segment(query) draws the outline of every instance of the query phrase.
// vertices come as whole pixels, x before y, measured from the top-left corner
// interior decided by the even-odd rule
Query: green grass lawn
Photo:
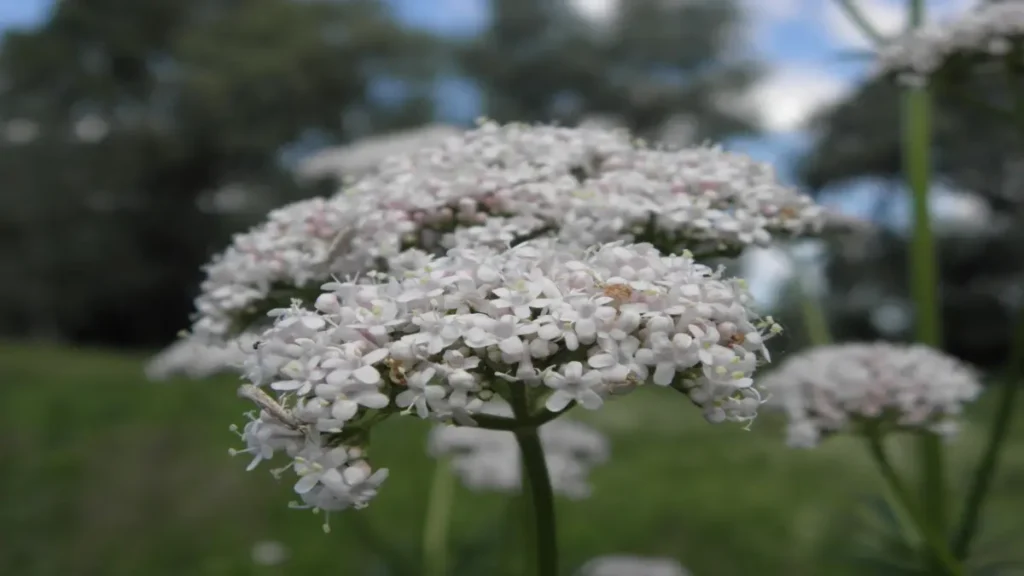
[[[412,418],[393,419],[374,432],[374,463],[391,468],[391,477],[369,510],[333,519],[334,532],[325,536],[316,515],[288,509],[291,483],[274,481],[263,467],[246,474],[246,460],[229,458],[227,449],[238,441],[227,429],[249,406],[235,397],[235,380],[146,382],[141,375],[142,359],[92,351],[75,351],[0,345],[0,555],[0,574],[98,576],[304,575],[360,576],[373,573],[372,539],[382,539],[412,556],[417,552],[433,467],[424,450],[426,426]],[[816,451],[794,452],[782,446],[780,423],[763,416],[749,433],[733,425],[707,425],[683,397],[664,390],[644,390],[594,413],[577,415],[611,434],[613,462],[594,471],[595,496],[583,502],[558,501],[559,528],[566,574],[592,556],[611,553],[674,556],[699,576],[855,574],[839,563],[856,536],[855,513],[880,486],[860,444],[852,439],[835,439]],[[459,491],[454,516],[454,539],[461,542],[487,533],[501,520],[506,498]],[[998,528],[1023,516],[1024,502],[1009,487],[1024,485],[1024,435],[1017,431],[1001,472],[990,524]],[[959,482],[984,441],[983,402],[952,449],[951,466]],[[249,556],[252,545],[263,540],[281,541],[290,551],[289,561],[273,567],[255,565]]]

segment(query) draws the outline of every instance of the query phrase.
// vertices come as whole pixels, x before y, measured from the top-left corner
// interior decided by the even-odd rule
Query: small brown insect
[[[405,375],[405,372],[400,362],[392,358],[387,358],[384,364],[388,367],[390,380],[397,385],[406,386],[407,382]]]
[[[745,343],[745,335],[742,333],[736,333],[729,337],[729,343],[733,345],[741,345]]]
[[[633,293],[632,288],[624,284],[608,284],[603,287],[603,293],[607,296],[612,298],[619,303],[627,302],[632,299]]]

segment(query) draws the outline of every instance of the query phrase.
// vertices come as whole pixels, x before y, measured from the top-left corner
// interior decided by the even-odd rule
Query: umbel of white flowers
[[[471,490],[516,493],[521,490],[521,464],[519,447],[513,434],[507,431],[455,426],[438,425],[432,430],[428,440],[428,451],[433,457],[449,457],[453,470],[463,484]],[[584,499],[592,495],[588,477],[592,467],[607,462],[610,452],[608,440],[598,431],[580,422],[568,420],[555,420],[540,426],[539,432],[553,491],[574,500]],[[512,409],[504,402],[489,402],[480,412],[499,416],[512,417]]]
[[[957,418],[964,404],[975,399],[981,390],[976,373],[958,360],[930,347],[917,344],[911,345],[877,342],[816,347],[786,359],[779,367],[760,379],[760,384],[770,395],[769,404],[784,411],[788,417],[788,443],[795,447],[814,447],[823,437],[840,432],[862,432],[861,426],[867,424],[884,431],[899,430],[919,430],[944,435],[954,434],[957,429]]]
[[[274,307],[287,306],[291,298],[314,299],[319,285],[332,279],[377,270],[397,275],[426,265],[429,255],[439,255],[449,248],[473,245],[503,247],[530,237],[552,236],[584,247],[617,240],[649,243],[669,254],[688,248],[699,256],[734,253],[748,245],[769,243],[773,238],[819,232],[825,219],[821,208],[808,197],[778,183],[771,166],[710,146],[674,150],[652,149],[622,131],[592,127],[570,128],[482,122],[479,127],[435,145],[387,159],[377,170],[335,196],[302,201],[273,211],[263,224],[235,237],[230,247],[205,267],[206,274],[197,303],[192,333],[209,341],[223,341]]]
[[[472,426],[485,417],[479,410],[496,395],[508,402],[517,391],[530,397],[531,418],[557,415],[576,403],[589,410],[599,409],[609,397],[648,383],[685,393],[710,422],[751,422],[763,399],[752,375],[769,358],[764,340],[781,330],[770,318],[761,320],[754,313],[744,283],[695,262],[690,255],[663,255],[649,244],[612,243],[586,248],[549,239],[530,240],[508,250],[455,248],[441,258],[425,258],[423,266],[397,277],[368,274],[360,278],[326,283],[313,308],[294,306],[273,311],[274,322],[247,359],[246,376],[252,382],[240,391],[260,407],[240,433],[255,465],[281,452],[293,460],[287,466],[301,477],[294,488],[307,506],[327,510],[365,507],[388,472],[373,472],[366,460],[366,437],[370,428],[395,413]]]
[[[1014,44],[1020,42],[1024,33],[1024,3],[1011,1],[983,3],[959,17],[950,21],[926,25],[909,32],[904,36],[890,42],[879,50],[877,65],[881,73],[896,75],[904,83],[911,85],[923,85],[953,57],[1003,57],[1009,54]]]

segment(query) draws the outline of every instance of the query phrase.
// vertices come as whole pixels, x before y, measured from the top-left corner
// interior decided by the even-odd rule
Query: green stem
[[[1018,318],[1006,373],[1001,383],[1000,393],[997,401],[997,412],[991,428],[987,444],[971,485],[957,533],[954,539],[953,551],[957,558],[965,558],[969,551],[973,538],[976,534],[985,498],[990,489],[1015,411],[1015,405],[1024,372],[1024,308],[1022,308]]]
[[[864,34],[875,44],[883,44],[886,40],[871,24],[864,15],[854,3],[853,0],[836,0],[837,5],[858,28]]]
[[[966,557],[973,539],[976,534],[984,501],[990,489],[1015,411],[1014,407],[1024,370],[1024,307],[1019,311],[1011,346],[1010,357],[997,402],[997,411],[990,430],[988,442],[971,484],[952,549],[959,559]],[[1019,48],[1015,48],[1006,61],[1008,88],[1013,98],[1012,118],[1020,137],[1024,142],[1024,95],[1018,94],[1018,83],[1020,72],[1017,63],[1021,55]]]
[[[535,561],[536,576],[558,576],[558,558],[556,524],[554,505],[554,497],[546,462],[537,427],[516,429],[514,433],[520,449],[523,475],[523,491],[528,494],[532,505],[532,513],[528,515],[528,526],[524,527],[533,539],[529,557]],[[525,389],[521,387],[513,387],[513,400],[512,407],[517,421],[524,422],[530,420],[530,408]]]
[[[930,182],[931,110],[930,94],[926,88],[909,88],[904,91],[904,160],[907,179],[912,191],[913,237],[910,262],[910,280],[915,308],[916,334],[918,342],[937,348],[941,347],[941,320],[938,287],[938,269],[934,237],[931,227],[929,203]],[[933,529],[944,534],[947,526],[945,470],[941,442],[936,435],[926,434],[919,438],[918,447],[924,514]],[[912,27],[919,27],[924,17],[924,0],[910,0],[909,21]]]
[[[821,346],[831,344],[832,339],[826,315],[819,301],[809,294],[804,282],[803,272],[798,270],[797,282],[800,298],[802,315],[806,332],[812,345]]]
[[[445,576],[449,573],[448,560],[450,519],[455,485],[454,476],[450,468],[450,463],[444,459],[437,459],[430,489],[423,536],[423,576]]]
[[[963,576],[963,569],[950,551],[942,533],[935,530],[928,520],[925,515],[921,514],[912,495],[892,465],[886,453],[881,436],[877,430],[869,430],[866,436],[870,451],[886,483],[900,505],[905,516],[911,520],[927,544],[939,565],[935,567],[944,574],[951,576]]]

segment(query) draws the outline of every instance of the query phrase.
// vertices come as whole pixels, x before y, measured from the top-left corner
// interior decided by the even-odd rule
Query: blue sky
[[[791,161],[809,142],[801,124],[813,112],[843,97],[869,72],[867,64],[842,56],[853,51],[866,51],[869,47],[867,42],[836,7],[834,0],[738,0],[746,5],[749,20],[744,38],[749,45],[744,48],[765,62],[771,73],[749,94],[744,103],[759,112],[766,135],[755,139],[733,142],[730,146],[777,166],[783,178],[788,178]],[[488,0],[388,0],[399,17],[411,25],[445,34],[470,35],[487,24]],[[0,0],[0,29],[35,25],[44,20],[52,0]],[[905,0],[858,0],[862,10],[883,34],[892,34],[904,27]],[[756,267],[761,281],[751,281],[764,287],[759,292],[770,292],[789,273],[790,265],[785,258],[777,254],[760,254]],[[477,115],[477,100],[464,83],[449,82],[441,86],[444,101],[450,104],[446,117],[456,110],[458,115],[471,118]],[[879,187],[862,183],[845,194],[839,207],[850,213],[863,213]],[[582,15],[599,20],[609,17],[620,0],[565,0],[576,5]],[[940,20],[965,10],[973,0],[926,0],[928,14],[932,20]],[[896,221],[905,221],[907,211],[899,211],[893,215]]]

